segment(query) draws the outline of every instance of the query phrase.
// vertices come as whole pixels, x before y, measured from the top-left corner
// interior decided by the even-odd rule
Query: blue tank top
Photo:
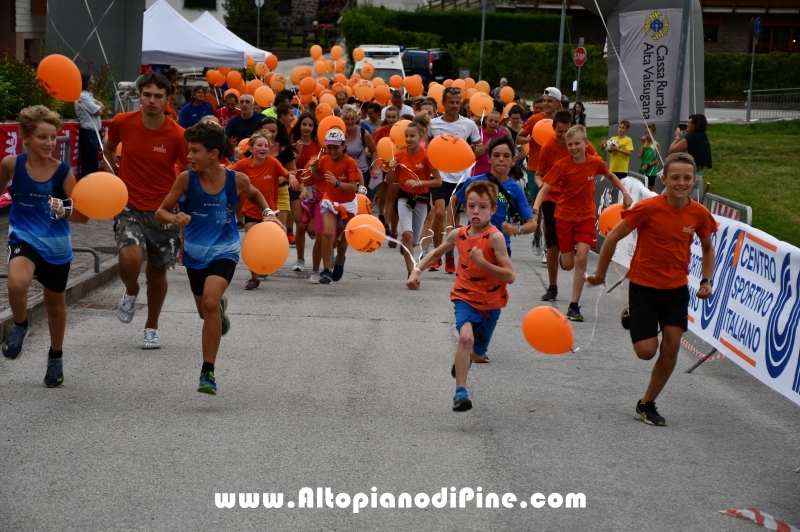
[[[215,195],[207,194],[201,186],[198,174],[194,170],[189,170],[189,180],[186,192],[179,201],[180,210],[192,217],[185,232],[183,263],[187,268],[200,269],[208,267],[214,260],[228,259],[238,262],[241,245],[235,217],[235,208],[238,198],[235,171],[226,170],[225,186],[221,192]]]
[[[43,260],[51,264],[60,265],[70,263],[73,259],[69,221],[63,220],[55,220],[50,217],[50,209],[48,203],[48,196],[61,199],[67,199],[63,189],[64,182],[70,171],[70,166],[62,162],[47,182],[37,182],[30,177],[25,166],[27,154],[20,154],[16,160],[12,184],[9,190],[12,201],[9,217],[9,231],[8,246],[24,243],[36,250]]]

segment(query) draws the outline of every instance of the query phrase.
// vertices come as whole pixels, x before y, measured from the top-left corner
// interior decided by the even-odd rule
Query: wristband
[[[417,267],[415,266],[411,269],[414,271],[416,271],[421,274],[421,270]]]
[[[275,211],[272,210],[268,207],[262,211],[262,217],[265,218],[269,217],[270,216],[274,216],[276,215]]]
[[[713,285],[713,280],[709,278],[704,278],[700,280],[700,285],[707,284],[714,286]]]

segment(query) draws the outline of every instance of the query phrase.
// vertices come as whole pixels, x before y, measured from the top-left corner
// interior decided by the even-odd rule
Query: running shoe
[[[623,311],[621,315],[621,324],[624,329],[629,330],[630,330],[630,321],[631,317],[630,312],[630,308],[626,307]]]
[[[437,261],[432,264],[429,268],[429,271],[438,271],[442,268],[442,263],[441,259],[437,259]]]
[[[665,426],[665,418],[659,414],[656,408],[655,402],[653,401],[646,402],[638,401],[636,407],[636,419],[643,421],[644,423],[656,426]]]
[[[449,274],[453,274],[456,272],[456,268],[453,254],[445,257],[445,273]]]
[[[332,281],[331,277],[331,273],[329,269],[324,269],[320,275],[319,282],[319,284],[324,284],[326,285],[331,283]]]
[[[454,397],[453,404],[453,411],[469,411],[472,407],[472,403],[468,396],[467,389],[462,387],[457,389]]]
[[[213,395],[217,395],[217,386],[215,381],[214,372],[210,370],[210,372],[201,373],[199,381],[199,386],[197,390],[199,392],[208,394]]]
[[[287,234],[287,238],[290,245],[290,247],[295,247],[296,243],[295,236],[293,232],[288,232]]]
[[[547,253],[543,253],[542,256],[541,262],[542,264],[546,264],[547,262]]]
[[[60,387],[63,383],[63,358],[57,358],[55,359],[48,359],[46,374],[43,380],[43,386],[50,388]]]
[[[558,294],[558,290],[557,286],[549,286],[545,294],[541,298],[542,301],[553,301],[557,299]]]
[[[388,244],[389,248],[393,248],[391,249],[397,248],[397,244],[396,240],[398,236],[397,233],[392,233],[389,235],[392,239],[396,239],[394,240],[390,240]]]
[[[256,279],[250,278],[247,282],[245,286],[245,290],[252,290],[258,288],[260,285],[260,279]]]
[[[143,337],[143,349],[160,349],[160,341],[158,329],[146,328],[145,327]]]
[[[544,251],[541,245],[541,235],[534,235],[532,242],[532,248],[534,256],[539,256],[543,255]]]
[[[430,248],[428,247],[426,247],[422,252],[420,256],[420,261],[426,257],[429,253],[430,252]]]
[[[5,358],[12,360],[19,358],[21,354],[23,343],[30,331],[30,324],[26,327],[22,327],[14,322],[8,336],[2,346],[2,352]]]
[[[134,317],[135,309],[135,305],[138,295],[130,296],[124,293],[117,308],[117,318],[124,323],[130,323]]]
[[[292,267],[292,271],[300,272],[304,271],[305,267],[305,263],[304,259],[298,258],[294,263]]]
[[[313,284],[319,284],[320,282],[321,276],[319,272],[313,272],[309,279],[309,282]]]
[[[226,335],[230,329],[230,321],[226,313],[226,311],[228,304],[227,296],[223,296],[220,302],[220,311],[222,326],[222,336]]]
[[[331,278],[333,282],[337,282],[342,279],[344,269],[344,265],[346,261],[346,257],[340,264],[337,260],[334,261],[334,265],[332,273]]]
[[[577,322],[583,322],[584,318],[581,313],[578,305],[574,303],[570,303],[570,305],[567,311],[566,316],[569,320]]]

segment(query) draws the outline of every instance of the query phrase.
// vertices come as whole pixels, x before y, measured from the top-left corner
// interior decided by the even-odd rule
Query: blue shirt
[[[228,259],[238,262],[241,244],[235,216],[235,209],[238,198],[236,182],[236,172],[227,169],[225,185],[220,193],[214,195],[206,193],[201,186],[198,174],[189,169],[189,180],[186,191],[179,201],[180,210],[192,217],[185,231],[183,262],[187,268],[198,269],[206,268],[215,260]]]
[[[193,102],[189,102],[181,108],[179,116],[179,124],[185,129],[195,125],[205,116],[214,114],[213,107],[208,102],[204,102],[199,106],[195,106]]]
[[[520,215],[521,219],[525,222],[532,219],[533,215],[524,191],[514,179],[510,178],[501,184],[511,197],[513,204],[513,209],[510,209],[506,199],[503,193],[498,194],[497,210],[491,219],[492,224],[502,232],[502,223],[509,221],[509,212],[513,210]],[[466,205],[465,193],[470,184],[476,181],[492,181],[489,177],[489,173],[484,175],[474,176],[468,178],[459,186],[455,193],[458,200],[461,205]],[[504,235],[507,247],[510,247],[510,236]]]
[[[51,177],[46,182],[37,182],[30,177],[25,166],[27,155],[23,153],[17,156],[12,183],[9,191],[12,201],[9,217],[9,233],[8,244],[10,248],[15,244],[24,243],[32,247],[44,261],[54,265],[69,264],[73,259],[69,221],[64,220],[55,220],[51,218],[48,202],[48,196],[61,199],[68,199],[63,189],[63,184],[70,171],[70,166],[62,162]]]

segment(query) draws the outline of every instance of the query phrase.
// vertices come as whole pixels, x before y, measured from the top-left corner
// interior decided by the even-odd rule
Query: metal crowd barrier
[[[740,221],[748,225],[752,225],[752,207],[711,193],[706,193],[704,199],[704,203],[711,213],[727,218]]]
[[[753,90],[750,94],[750,105],[746,117],[746,121],[766,119],[783,119],[800,118],[800,88],[788,88],[782,89]],[[743,91],[747,95],[748,91]]]

